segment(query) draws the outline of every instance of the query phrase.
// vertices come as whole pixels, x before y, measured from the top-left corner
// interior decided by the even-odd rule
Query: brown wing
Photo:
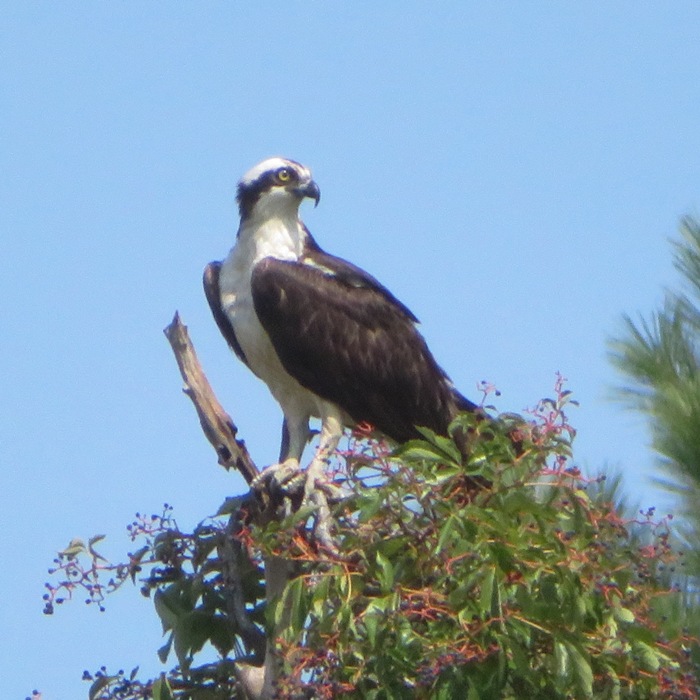
[[[336,259],[326,255],[322,270],[312,265],[266,258],[253,271],[252,288],[255,310],[286,370],[305,387],[325,399],[337,404],[357,422],[366,421],[399,443],[418,436],[414,426],[426,426],[444,435],[457,410],[476,408],[456,391],[442,369],[438,366],[421,335],[416,329],[413,315],[373,278],[354,267],[350,280],[341,266],[336,276],[329,269]]]
[[[235,332],[228,318],[224,312],[221,303],[219,280],[220,271],[222,264],[220,261],[215,261],[208,264],[204,270],[203,279],[203,283],[205,294],[214,318],[219,329],[230,347],[243,362],[248,365],[245,355],[236,337]]]

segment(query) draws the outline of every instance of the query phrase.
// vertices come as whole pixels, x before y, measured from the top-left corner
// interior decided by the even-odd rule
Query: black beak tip
[[[294,192],[300,199],[307,198],[313,199],[317,207],[320,200],[320,190],[315,181],[312,180],[293,189]]]
[[[315,203],[314,206],[317,207],[319,203],[321,195],[320,194],[320,190],[318,186],[315,181],[311,181],[307,187],[307,196],[313,199]]]

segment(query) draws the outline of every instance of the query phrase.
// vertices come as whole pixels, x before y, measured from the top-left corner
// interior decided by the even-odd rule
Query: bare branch
[[[283,518],[290,508],[295,509],[304,503],[316,506],[314,533],[319,543],[332,554],[337,553],[330,531],[330,512],[328,497],[317,483],[319,475],[313,470],[283,493],[276,493],[272,479],[256,479],[260,474],[243,441],[236,438],[238,428],[217,399],[202,369],[186,328],[176,312],[172,322],[163,330],[175,355],[185,386],[183,390],[194,404],[204,433],[218,455],[219,464],[227,468],[235,468],[243,475],[251,489],[251,517],[259,522]],[[264,662],[260,666],[240,661],[235,664],[237,678],[248,700],[267,700],[273,698],[280,665],[273,639],[288,625],[289,608],[283,612],[275,630],[266,637],[249,619],[243,603],[238,558],[240,548],[232,534],[236,519],[232,516],[225,538],[219,545],[219,554],[224,566],[224,574],[228,589],[227,608],[242,638],[255,657]],[[293,573],[291,563],[282,557],[268,555],[265,559],[266,600],[270,603],[281,596]]]
[[[237,513],[231,516],[224,535],[219,541],[217,547],[222,566],[222,574],[226,585],[224,594],[228,615],[236,622],[239,634],[250,651],[254,653],[261,662],[265,655],[266,647],[266,635],[250,620],[246,610],[240,568],[240,564],[242,555],[240,542],[236,539],[236,534],[240,527],[239,517]]]
[[[219,463],[228,469],[235,468],[241,473],[249,485],[260,472],[248,452],[243,441],[236,438],[238,430],[230,416],[224,409],[216,397],[202,369],[191,341],[186,327],[181,321],[177,311],[172,322],[163,330],[171,346],[184,382],[183,391],[192,401],[197,411],[203,432],[216,451]]]

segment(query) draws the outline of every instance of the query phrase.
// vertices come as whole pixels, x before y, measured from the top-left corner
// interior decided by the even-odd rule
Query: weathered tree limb
[[[283,518],[301,505],[313,505],[315,509],[313,533],[318,543],[330,554],[337,553],[330,530],[331,522],[329,499],[336,501],[339,495],[320,479],[318,474],[314,471],[295,481],[280,494],[272,479],[257,479],[261,473],[250,456],[242,440],[237,439],[237,427],[216,397],[198,359],[186,327],[176,312],[172,321],[164,330],[175,356],[184,384],[183,390],[195,406],[203,432],[216,451],[219,464],[227,468],[235,468],[242,474],[251,489],[249,502],[253,507],[249,515],[260,522]],[[234,664],[238,680],[247,698],[251,700],[270,700],[274,697],[279,664],[274,641],[288,623],[288,611],[283,611],[276,629],[270,632],[267,639],[248,618],[242,599],[237,555],[241,548],[234,542],[233,531],[238,525],[238,513],[233,513],[227,530],[231,537],[220,544],[218,552],[222,560],[228,589],[227,608],[242,638],[258,659],[264,656],[262,666],[239,661]],[[293,574],[291,563],[283,557],[271,555],[264,558],[266,594],[268,604],[280,597]]]
[[[243,475],[248,485],[252,484],[260,472],[248,452],[243,441],[237,438],[237,427],[216,397],[198,359],[186,327],[176,312],[172,322],[163,330],[173,350],[184,384],[183,390],[195,406],[203,432],[216,451],[219,464],[227,468],[235,468]],[[229,610],[236,622],[240,632],[250,646],[256,650],[258,656],[265,654],[262,666],[241,662],[234,664],[240,685],[249,700],[265,700],[273,698],[278,663],[272,639],[263,640],[258,635],[257,629],[248,619],[240,598],[240,581],[237,570],[237,559],[231,542],[220,547],[219,554],[225,563],[227,582],[230,587]],[[289,562],[277,557],[266,557],[265,565],[266,597],[269,603],[283,592],[291,574]],[[230,532],[238,515],[233,514],[229,523]],[[270,517],[275,508],[267,508],[265,517]],[[270,502],[269,497],[262,500]]]
[[[227,612],[231,619],[235,621],[238,631],[246,646],[262,664],[267,648],[267,641],[264,632],[250,620],[246,609],[241,574],[241,560],[244,555],[241,544],[237,538],[237,534],[240,529],[240,519],[238,513],[234,513],[230,518],[224,535],[217,544],[217,549],[222,567],[222,574],[225,585],[224,596]]]
[[[243,441],[236,438],[238,431],[236,425],[217,399],[202,369],[191,341],[186,327],[181,321],[177,311],[172,322],[163,330],[173,350],[184,384],[183,391],[192,401],[197,411],[203,432],[216,451],[219,464],[227,468],[235,468],[241,473],[249,485],[260,472],[248,452]]]

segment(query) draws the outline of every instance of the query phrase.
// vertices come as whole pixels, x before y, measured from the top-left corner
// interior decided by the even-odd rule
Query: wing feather
[[[351,264],[323,254],[314,258],[313,265],[267,258],[257,264],[252,274],[252,291],[255,310],[285,369],[305,387],[321,397],[338,405],[357,422],[366,421],[396,441],[402,442],[416,436],[415,425],[426,426],[444,435],[457,410],[476,407],[455,391],[444,372],[437,364],[414,324],[415,316],[373,278]]]
[[[248,366],[248,363],[244,353],[238,341],[232,325],[228,317],[225,313],[221,305],[220,287],[219,280],[222,261],[215,261],[208,264],[205,268],[203,276],[203,283],[205,294],[217,326],[231,348],[239,358]]]

